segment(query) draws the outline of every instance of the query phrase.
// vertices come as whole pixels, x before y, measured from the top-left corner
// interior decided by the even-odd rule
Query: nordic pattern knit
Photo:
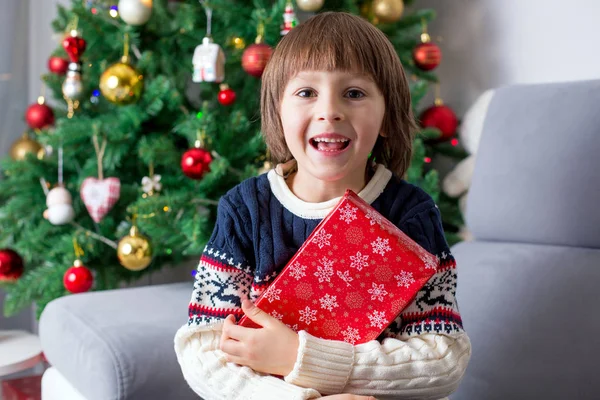
[[[291,192],[282,176],[287,165],[243,182],[227,193],[219,202],[216,226],[200,260],[189,308],[188,322],[178,332],[175,338],[175,348],[184,376],[192,388],[206,400],[221,399],[308,399],[327,394],[350,393],[375,396],[379,399],[406,398],[439,399],[455,390],[466,368],[471,352],[470,342],[463,328],[455,297],[456,285],[456,264],[444,237],[439,210],[429,195],[420,189],[394,177],[385,167],[378,165],[373,177],[359,195],[421,246],[438,257],[439,265],[436,273],[419,292],[413,301],[376,341],[354,346],[345,342],[319,339],[303,331],[299,332],[300,345],[296,364],[284,381],[225,361],[224,353],[219,350],[222,321],[229,313],[241,318],[241,299],[249,296],[253,301],[265,290],[301,246],[321,220],[332,210],[340,198],[321,203],[305,203]]]

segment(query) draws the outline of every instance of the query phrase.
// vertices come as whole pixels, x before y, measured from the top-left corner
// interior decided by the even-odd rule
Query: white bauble
[[[137,26],[145,24],[150,19],[152,12],[152,0],[119,0],[118,7],[118,11],[120,16],[123,21],[130,25]]]
[[[58,186],[50,190],[46,198],[46,203],[47,207],[51,207],[55,205],[62,204],[72,204],[72,197],[70,193],[63,187]]]
[[[48,219],[48,221],[54,225],[62,225],[66,224],[70,222],[74,219],[75,214],[72,205],[68,204],[58,204],[51,207],[44,212],[44,218]]]

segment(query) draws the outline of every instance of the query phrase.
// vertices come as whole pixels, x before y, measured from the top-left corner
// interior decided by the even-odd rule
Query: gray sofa
[[[473,355],[464,380],[452,399],[591,399],[600,397],[600,383],[595,366],[600,355],[600,314],[597,310],[597,291],[600,278],[600,165],[600,80],[574,83],[516,86],[497,89],[488,109],[468,202],[467,223],[477,240],[459,244],[452,249],[459,265],[458,300],[465,325],[473,343]],[[43,377],[44,400],[181,399],[196,398],[184,382],[175,358],[172,341],[175,331],[184,322],[192,286],[190,282],[70,296],[53,301],[48,305],[40,320],[40,335],[46,356],[53,367]]]

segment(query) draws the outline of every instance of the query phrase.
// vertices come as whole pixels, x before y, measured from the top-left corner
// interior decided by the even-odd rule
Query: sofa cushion
[[[451,398],[464,400],[479,399],[597,399],[600,387],[596,368],[600,346],[600,315],[598,311],[598,283],[600,279],[600,250],[555,246],[484,242],[470,242],[457,244],[452,250],[457,262],[458,279],[457,298],[466,331],[472,341],[472,358],[459,389]]]
[[[600,213],[597,208],[600,203],[600,175],[598,171],[598,155],[600,151],[600,113],[597,108],[600,101],[600,80],[577,82],[510,86],[496,90],[489,106],[477,155],[476,164],[467,202],[467,225],[478,240],[503,241],[600,248]]]
[[[39,327],[43,350],[49,362],[83,395],[89,400],[182,399],[198,399],[185,382],[174,352],[173,338],[177,329],[187,321],[186,309],[190,299],[192,287],[192,282],[78,294],[62,297],[49,303],[42,314]]]

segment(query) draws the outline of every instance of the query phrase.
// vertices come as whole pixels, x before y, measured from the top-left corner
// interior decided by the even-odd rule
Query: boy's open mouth
[[[348,147],[350,143],[350,139],[334,138],[313,138],[308,141],[312,147],[320,151],[338,151],[343,150]]]

